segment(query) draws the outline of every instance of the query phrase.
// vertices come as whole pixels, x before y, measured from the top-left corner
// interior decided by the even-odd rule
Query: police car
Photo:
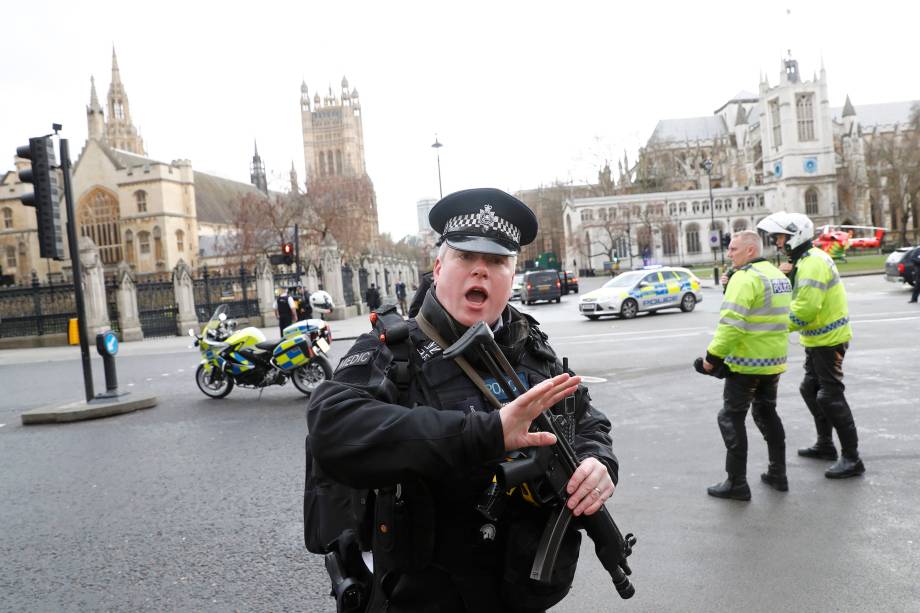
[[[638,270],[625,272],[608,281],[600,288],[583,295],[579,303],[579,313],[591,320],[595,320],[602,316],[619,316],[625,319],[634,318],[640,312],[650,312],[668,308],[679,308],[686,313],[692,311],[698,302],[702,301],[701,285],[699,279],[685,267],[651,266]]]

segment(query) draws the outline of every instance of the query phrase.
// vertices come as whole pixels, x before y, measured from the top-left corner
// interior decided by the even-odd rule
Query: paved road
[[[717,381],[694,374],[689,365],[711,338],[720,296],[710,288],[695,313],[666,313],[629,320],[588,321],[575,313],[576,295],[559,304],[524,307],[543,323],[557,349],[579,372],[607,380],[590,386],[596,404],[614,423],[614,445],[621,462],[621,484],[609,506],[622,529],[637,533],[640,542],[632,559],[637,597],[622,605],[586,543],[573,592],[555,611],[621,610],[642,611],[919,611],[920,527],[920,415],[917,411],[918,386],[910,377],[919,358],[920,311],[906,304],[907,293],[875,276],[847,279],[856,336],[846,362],[848,393],[859,427],[867,474],[860,479],[832,483],[823,477],[824,464],[789,457],[790,493],[780,494],[754,483],[751,503],[722,502],[705,496],[705,487],[722,478],[723,448],[715,421],[721,390]],[[321,561],[302,549],[301,509],[305,401],[291,386],[259,392],[237,389],[223,402],[203,398],[191,379],[198,355],[195,350],[137,351],[119,358],[119,377],[126,388],[158,394],[158,408],[110,419],[66,425],[22,427],[17,416],[23,410],[79,397],[82,387],[79,362],[48,350],[48,361],[0,365],[0,492],[0,609],[72,611],[99,610],[333,610]],[[780,381],[780,406],[790,449],[813,442],[812,421],[797,394],[803,351],[795,346],[789,374]],[[755,477],[767,461],[764,445],[751,425],[750,474]],[[333,360],[343,354],[347,343],[334,343]],[[586,287],[600,280],[582,279]]]

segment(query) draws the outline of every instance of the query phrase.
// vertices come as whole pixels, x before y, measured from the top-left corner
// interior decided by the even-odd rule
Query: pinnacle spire
[[[115,47],[113,43],[112,52],[112,83],[120,82],[120,74]]]
[[[254,159],[260,158],[259,157],[257,146],[257,142],[255,138],[254,140]]]
[[[843,117],[856,116],[856,112],[854,108],[848,94],[846,97],[845,103],[842,114]]]
[[[98,99],[93,75],[91,77],[91,92],[90,109],[94,111],[101,111],[102,109]]]

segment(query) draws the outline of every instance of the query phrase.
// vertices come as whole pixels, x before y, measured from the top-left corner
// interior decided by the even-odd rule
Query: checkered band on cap
[[[519,228],[507,220],[500,217],[493,212],[491,205],[486,205],[477,213],[466,214],[449,218],[445,225],[443,233],[445,236],[452,233],[464,233],[476,235],[481,235],[490,230],[497,232],[504,238],[518,244],[520,243],[521,232]]]

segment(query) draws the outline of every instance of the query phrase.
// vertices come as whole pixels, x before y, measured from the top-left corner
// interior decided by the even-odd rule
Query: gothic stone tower
[[[105,140],[111,147],[139,155],[145,155],[143,142],[131,120],[128,98],[120,78],[120,74],[114,47],[113,46],[112,57],[112,77],[109,90],[107,103],[108,109],[108,120],[105,125]]]
[[[312,191],[333,192],[342,212],[341,216],[347,221],[348,234],[355,238],[355,244],[372,245],[378,235],[378,221],[375,197],[371,180],[366,172],[361,107],[357,89],[349,89],[348,81],[343,76],[340,95],[336,96],[330,87],[327,95],[321,98],[317,92],[311,102],[305,81],[301,87],[301,105],[305,168],[308,194]],[[335,236],[340,243],[346,238],[338,231]]]
[[[824,68],[810,81],[802,81],[797,61],[790,57],[783,61],[779,85],[771,87],[765,78],[760,84],[761,114],[760,118],[761,140],[763,152],[764,184],[775,188],[766,192],[768,209],[775,211],[783,210],[808,214],[817,226],[835,222],[838,215],[834,134],[827,92],[827,81]]]

